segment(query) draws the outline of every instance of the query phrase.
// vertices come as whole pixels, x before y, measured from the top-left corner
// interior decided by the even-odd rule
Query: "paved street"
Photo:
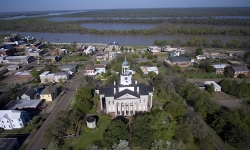
[[[72,82],[67,86],[68,89],[66,94],[62,96],[60,100],[59,100],[54,108],[43,124],[33,137],[29,144],[26,148],[28,150],[40,150],[41,148],[45,148],[45,144],[43,138],[43,134],[45,131],[45,130],[49,123],[51,123],[51,122],[57,113],[62,110],[66,110],[68,107],[70,103],[71,98],[75,95],[76,89],[80,87],[84,74],[84,70],[81,70],[76,76]]]

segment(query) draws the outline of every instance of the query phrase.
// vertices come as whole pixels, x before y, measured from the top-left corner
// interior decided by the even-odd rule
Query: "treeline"
[[[191,24],[200,25],[209,25],[234,26],[249,26],[250,24],[250,19],[235,19],[229,18],[217,19],[212,17],[208,18],[168,18],[164,19],[164,18],[157,17],[155,18],[98,18],[86,19],[74,21],[73,22],[80,23],[90,23],[88,22],[94,23],[92,22],[101,23],[138,23],[157,24],[168,23],[181,26],[182,25],[193,25]],[[66,22],[70,22],[72,21],[64,21]]]
[[[250,40],[246,41],[242,41],[234,39],[226,42],[223,42],[219,39],[210,41],[206,39],[198,38],[191,38],[183,42],[180,40],[156,40],[154,41],[154,45],[162,47],[165,47],[166,45],[175,46],[192,47],[197,47],[214,48],[225,48],[230,49],[234,48],[245,49],[250,49]]]
[[[63,15],[61,16],[74,17],[122,17],[126,16],[127,17],[135,17],[133,18],[140,17],[193,17],[214,16],[250,16],[249,7],[245,7],[239,8],[240,7],[236,8],[161,8],[133,9],[124,9],[104,10],[92,10],[87,12]]]
[[[232,29],[224,28],[203,27],[201,28],[186,27],[182,26],[180,27],[166,26],[164,25],[156,28],[135,30],[134,29],[128,30],[105,30],[89,29],[81,27],[80,24],[78,24],[74,22],[55,22],[47,20],[43,20],[46,18],[42,17],[39,17],[41,18],[27,18],[23,19],[15,20],[0,21],[0,31],[9,31],[32,32],[45,32],[66,33],[71,32],[75,33],[86,34],[111,34],[134,35],[174,35],[178,34],[193,35],[225,35],[236,36],[234,35],[241,36],[249,36],[250,34],[250,29],[242,28],[230,28]]]

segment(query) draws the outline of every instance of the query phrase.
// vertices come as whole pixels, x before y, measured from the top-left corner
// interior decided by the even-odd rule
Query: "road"
[[[68,89],[67,93],[63,95],[49,115],[45,121],[36,133],[31,140],[29,144],[26,148],[28,150],[40,150],[41,148],[45,148],[46,146],[43,139],[43,133],[44,133],[46,128],[51,121],[53,120],[55,116],[58,112],[63,110],[67,110],[68,107],[70,103],[71,98],[75,95],[76,91],[76,89],[80,87],[84,76],[84,70],[81,70],[75,77],[73,81],[66,86]]]

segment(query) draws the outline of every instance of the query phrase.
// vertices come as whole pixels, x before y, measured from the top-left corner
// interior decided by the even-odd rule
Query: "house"
[[[0,146],[1,144],[0,148],[3,150],[17,150],[20,146],[20,145],[17,138],[0,138]]]
[[[19,69],[19,66],[17,65],[11,65],[7,67],[8,71],[15,71]]]
[[[33,99],[31,100],[13,100],[8,103],[4,108],[6,110],[14,110],[18,109],[19,110],[24,109],[28,109],[32,108],[34,109],[38,108],[39,104],[40,106],[42,102],[43,104],[43,101],[39,99]]]
[[[54,82],[54,76],[55,74],[54,73],[50,73],[50,71],[47,71],[43,72],[43,73],[39,75],[41,83],[49,83]]]
[[[14,78],[27,79],[32,78],[32,76],[30,72],[29,71],[25,71],[23,72],[17,72],[14,74]]]
[[[35,59],[33,56],[7,56],[3,57],[1,60],[0,58],[0,63],[4,63],[17,64],[28,64],[36,60]]]
[[[28,87],[23,87],[23,88],[16,91],[15,95],[17,96],[17,100],[21,99],[21,97],[28,89]]]
[[[68,74],[64,72],[58,72],[54,74],[54,81],[56,82],[60,82],[62,79],[63,82],[67,81],[68,77]]]
[[[106,54],[102,53],[98,54],[96,56],[96,61],[103,61],[108,59],[106,58],[108,58]]]
[[[147,50],[152,52],[152,50],[155,50],[160,52],[161,50],[161,48],[157,46],[149,46],[147,49]]]
[[[0,127],[4,128],[6,130],[16,129],[21,128],[27,125],[27,121],[28,122],[30,121],[30,117],[29,113],[25,111],[13,110],[0,110]]]
[[[100,64],[96,64],[94,65],[90,65],[86,66],[86,70],[85,68],[86,72],[85,75],[93,76],[99,74],[107,72],[106,71],[106,65]]]
[[[108,48],[112,50],[113,48],[118,49],[120,49],[120,45],[114,41],[113,43],[109,43],[108,46]]]
[[[30,48],[25,50],[26,55],[31,56],[37,57],[41,55],[42,54],[44,54],[44,50],[38,49],[34,49]]]
[[[237,78],[239,74],[245,74],[247,77],[249,73],[249,69],[245,66],[231,66],[227,68],[227,73],[232,77]]]
[[[74,75],[76,72],[77,65],[71,64],[69,65],[63,65],[59,66],[59,69],[64,72],[68,73],[70,75]]]
[[[86,54],[86,55],[91,54],[93,54],[95,51],[95,47],[91,46],[87,46],[89,47],[82,52]]]
[[[221,91],[221,86],[219,86],[216,82],[212,81],[205,81],[204,83],[206,86],[209,85],[213,84],[214,86],[214,91]]]
[[[225,64],[215,64],[217,65],[212,65],[215,69],[215,73],[218,74],[223,74],[224,72],[224,70],[226,66]]]
[[[144,74],[148,74],[149,72],[153,72],[157,74],[159,73],[158,69],[159,68],[155,67],[141,66],[140,67]]]
[[[54,100],[57,96],[58,92],[57,94],[57,90],[56,86],[53,86],[51,85],[42,90],[42,92],[40,94],[40,99],[45,99],[46,101],[50,101]]]
[[[207,57],[207,55],[198,55],[197,54],[196,59],[200,60],[208,58]]]
[[[22,94],[21,99],[26,100],[34,99],[34,96],[36,93],[35,89],[32,87],[31,87],[26,90],[28,91],[26,91]]]
[[[154,89],[152,85],[137,84],[137,81],[133,80],[132,77],[132,73],[128,72],[130,64],[125,60],[122,64],[122,71],[120,74],[120,81],[114,82],[114,84],[112,85],[108,85],[105,87],[100,88],[95,92],[100,95],[100,109],[106,113],[108,114],[112,114],[115,116],[132,116],[136,114],[137,113],[143,112],[147,112],[151,111],[153,98],[153,93]]]
[[[168,63],[173,66],[177,66],[175,65],[182,67],[187,67],[191,65],[191,59],[188,57],[182,56],[179,56],[175,57],[169,57],[169,59],[165,61]]]
[[[4,48],[1,48],[0,51],[0,56],[14,56],[14,55],[16,52],[16,48],[12,48],[8,49]]]
[[[173,51],[169,52],[170,57],[173,57],[180,56],[180,51]]]
[[[112,58],[116,57],[116,52],[110,52],[108,53],[109,59],[113,59]]]
[[[52,56],[59,56],[67,54],[69,52],[65,49],[61,49],[57,48],[53,50],[50,52],[51,57]]]

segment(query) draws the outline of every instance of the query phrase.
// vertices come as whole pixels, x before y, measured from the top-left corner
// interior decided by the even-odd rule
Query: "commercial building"
[[[108,46],[108,48],[112,50],[113,48],[118,49],[120,49],[120,45],[114,41],[113,43],[109,43]]]
[[[227,73],[232,77],[237,78],[239,74],[245,74],[246,76],[246,78],[249,74],[249,69],[245,66],[230,66],[229,68],[228,66]]]
[[[175,65],[182,67],[187,67],[191,65],[191,59],[188,57],[180,56],[176,56],[178,57],[169,57],[169,59],[165,61],[168,63],[173,66],[177,66]]]
[[[223,74],[224,72],[224,70],[226,66],[225,64],[215,64],[217,65],[212,65],[215,69],[215,73],[218,74]]]
[[[28,64],[36,60],[35,59],[33,56],[6,56],[1,58],[0,57],[0,62],[3,63],[18,64]]]
[[[25,111],[13,110],[0,110],[0,127],[4,128],[6,130],[10,130],[15,129],[22,128],[28,124],[26,123],[30,121],[30,117],[29,113]]]
[[[29,71],[26,71],[22,72],[17,72],[14,74],[14,78],[18,78],[23,79],[25,78],[26,79],[32,78],[32,76],[30,72]]]
[[[122,64],[122,71],[120,75],[120,81],[116,82],[115,81],[113,85],[109,85],[105,87],[100,88],[95,92],[100,95],[100,104],[101,108],[100,109],[107,113],[111,113],[115,116],[121,116],[119,115],[127,116],[131,116],[139,112],[146,112],[151,111],[152,105],[152,101],[153,93],[154,89],[152,85],[137,84],[137,81],[132,80],[132,73],[127,71],[128,69],[129,71],[129,63],[125,60]]]

